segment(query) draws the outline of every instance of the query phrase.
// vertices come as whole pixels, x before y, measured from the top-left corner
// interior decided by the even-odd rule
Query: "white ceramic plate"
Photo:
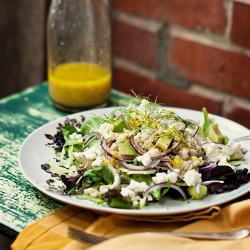
[[[142,216],[157,216],[161,215],[185,213],[204,209],[214,205],[219,205],[240,197],[250,191],[250,183],[244,184],[237,189],[233,191],[215,195],[210,195],[200,200],[177,201],[167,198],[158,203],[145,207],[139,210],[135,209],[119,209],[98,205],[86,200],[80,200],[73,196],[66,196],[49,191],[46,182],[50,175],[41,169],[41,162],[38,156],[39,155],[44,159],[50,159],[54,157],[54,150],[45,145],[50,142],[45,136],[45,134],[49,134],[54,135],[59,122],[63,123],[66,117],[62,117],[45,125],[36,130],[25,139],[20,149],[18,159],[20,168],[23,174],[32,185],[45,194],[62,202],[97,211],[111,213]],[[250,131],[246,128],[232,121],[218,116],[214,116],[217,124],[218,122],[221,132],[232,139],[246,135],[250,135]],[[184,109],[167,107],[175,112],[184,119],[191,119],[203,122],[203,116],[202,112]],[[87,118],[94,114],[99,116],[103,114],[108,114],[115,108],[105,108],[82,112],[67,116],[70,118],[75,118],[80,120],[81,114]],[[242,146],[250,150],[250,141],[241,142]],[[250,163],[250,151],[245,156],[246,161]],[[249,168],[248,165],[241,165],[240,168],[246,167]]]

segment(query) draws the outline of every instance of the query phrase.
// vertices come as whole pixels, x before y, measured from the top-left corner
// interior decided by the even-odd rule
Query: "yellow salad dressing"
[[[110,92],[111,86],[111,73],[107,72],[102,68],[96,64],[86,63],[71,63],[69,64],[63,64],[58,66],[54,71],[48,73],[49,87],[49,93],[52,100],[58,104],[66,107],[79,108],[83,108],[92,107],[100,105],[104,103],[108,100]]]

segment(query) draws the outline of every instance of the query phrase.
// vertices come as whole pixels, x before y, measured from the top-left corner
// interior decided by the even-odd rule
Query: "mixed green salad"
[[[207,109],[203,108],[204,119],[203,123],[189,119],[183,119],[174,112],[163,107],[155,102],[151,102],[146,98],[132,98],[129,105],[116,108],[108,115],[94,116],[86,119],[82,117],[81,121],[67,118],[64,123],[58,125],[56,135],[45,134],[51,142],[47,144],[55,150],[55,159],[45,160],[41,167],[51,175],[47,182],[51,189],[61,189],[65,195],[71,195],[83,200],[87,199],[96,203],[118,208],[134,208],[139,209],[152,203],[159,202],[165,195],[175,199],[185,200],[190,199],[201,199],[210,193],[219,193],[236,189],[243,183],[249,182],[250,175],[247,168],[235,169],[242,164],[246,164],[243,157],[247,151],[238,142],[247,138],[233,140],[222,134],[216,121],[208,114]]]

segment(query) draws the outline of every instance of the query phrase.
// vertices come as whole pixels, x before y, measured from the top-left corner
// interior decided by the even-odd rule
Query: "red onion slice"
[[[149,187],[144,193],[145,194],[143,195],[147,197],[150,193],[153,190],[159,188],[164,188],[169,186],[170,185],[166,182],[161,182],[163,183],[159,183]],[[175,184],[171,183],[170,186],[170,188],[172,188],[176,190],[181,194],[185,201],[186,200],[188,199],[185,193],[182,189],[182,188]]]
[[[215,180],[210,180],[208,181],[203,181],[201,184],[205,186],[208,186],[212,184],[219,183],[223,184],[224,182],[225,181]]]
[[[85,141],[84,146],[85,149],[94,139],[99,138],[100,140],[100,135],[96,132],[92,132],[88,134],[87,134],[82,137],[82,140]]]
[[[187,124],[191,124],[195,126],[194,132],[190,135],[193,137],[197,134],[197,133],[199,129],[199,125],[194,121],[190,119],[185,119],[184,121],[185,125],[187,122]]]
[[[156,157],[153,158],[156,159],[157,159],[161,161],[162,162],[170,162],[170,160],[169,156],[165,155],[164,156]]]
[[[204,166],[199,168],[199,172],[202,172],[210,170],[218,166],[217,165],[216,163],[212,163],[207,166]]]
[[[141,155],[145,154],[147,152],[143,150],[136,142],[133,135],[129,137],[130,142],[134,149]]]
[[[127,169],[134,171],[135,170],[141,171],[150,170],[156,167],[160,162],[160,160],[156,159],[154,160],[152,160],[150,164],[147,166],[146,167],[142,166],[138,166],[131,164],[130,164],[123,160],[119,160],[122,165]]]
[[[84,140],[88,138],[94,136],[92,137],[96,137],[100,138],[100,135],[96,132],[93,132],[89,133],[83,136],[82,139]]]
[[[250,140],[250,135],[246,136],[244,136],[234,139],[233,141],[237,142],[246,140]]]
[[[213,142],[206,142],[202,144],[201,143],[200,147],[208,147],[213,145],[217,145],[216,146],[221,148],[225,147],[229,147],[230,146],[221,143]]]
[[[101,144],[100,144],[105,153],[109,156],[113,157],[111,151],[110,153],[109,149],[107,145],[107,143],[105,139],[105,138],[102,137],[101,140]]]
[[[85,169],[88,167],[88,161],[85,155],[83,154],[82,153],[82,157],[84,161],[84,167],[80,170]]]
[[[155,169],[149,169],[147,170],[130,170],[126,173],[129,175],[134,174],[144,174],[142,175],[146,174],[144,175],[148,174],[150,175],[151,174],[155,174],[157,170]]]
[[[170,163],[166,162],[164,164],[170,171],[175,172],[175,170],[171,165]]]
[[[174,150],[180,143],[180,141],[177,141],[172,144],[172,147],[169,148],[167,152],[168,153]]]

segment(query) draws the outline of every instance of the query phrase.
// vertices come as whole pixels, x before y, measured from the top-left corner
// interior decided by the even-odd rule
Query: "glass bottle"
[[[105,106],[109,98],[111,87],[111,43],[110,18],[106,4],[104,0],[52,0],[49,12],[47,27],[47,50],[48,70],[49,92],[50,97],[54,105],[58,108],[67,111],[73,112],[91,108]]]

